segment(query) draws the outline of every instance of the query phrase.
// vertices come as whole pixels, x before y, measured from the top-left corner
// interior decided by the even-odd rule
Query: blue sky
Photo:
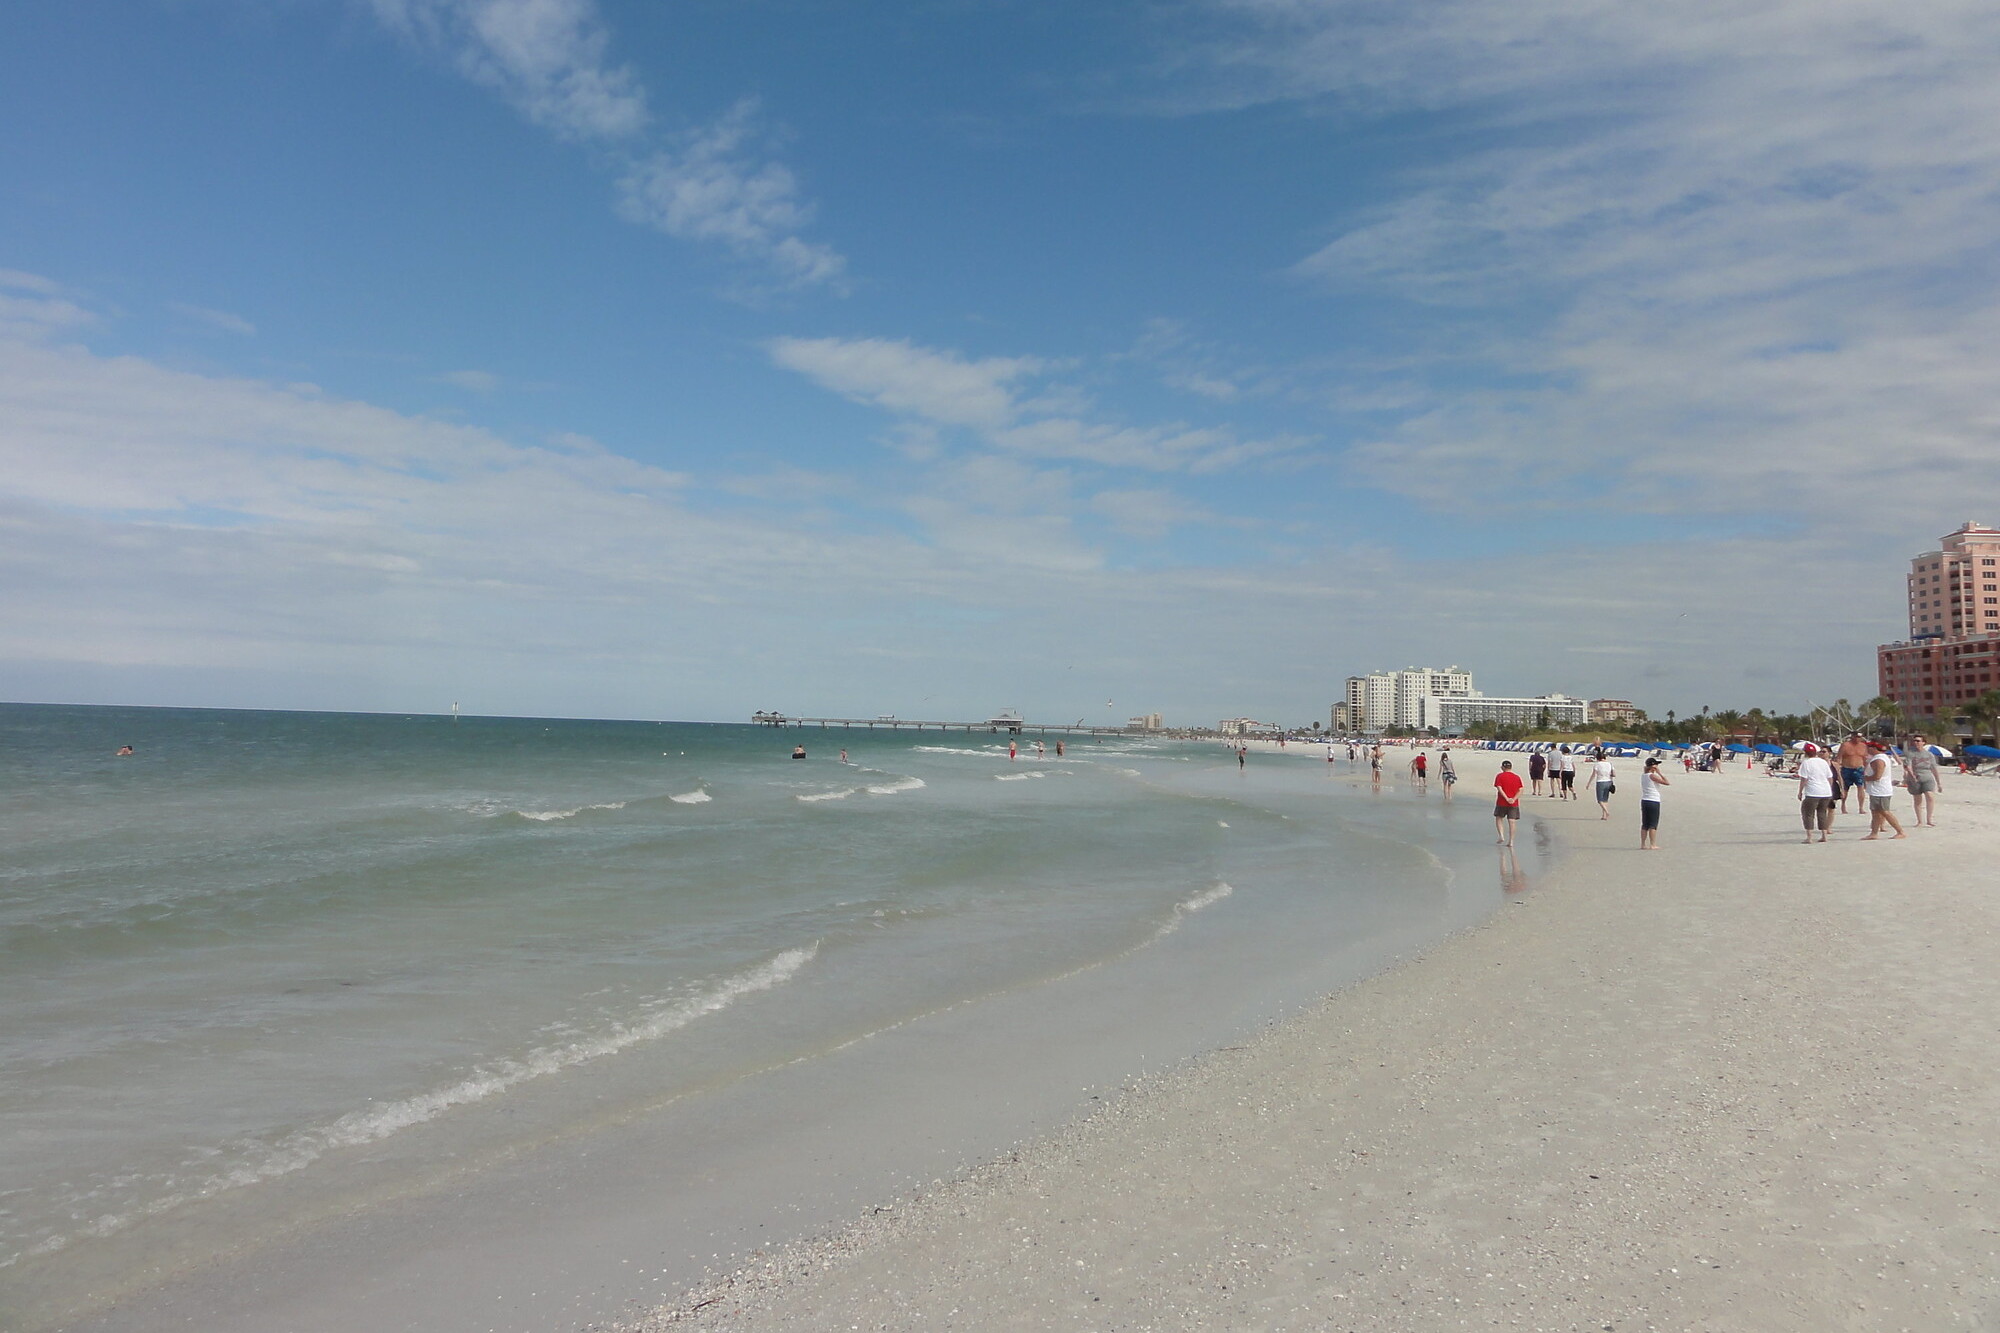
[[[1319,718],[1349,671],[1464,662],[1488,691],[1618,694],[1659,712],[1872,695],[1872,645],[1902,631],[1901,562],[1964,519],[2000,516],[1994,441],[2000,17],[1984,5],[1722,0],[1700,5],[1196,0],[1161,5],[680,3],[597,0],[77,0],[0,18],[0,578],[0,698],[83,701],[727,718],[753,710],[961,715]]]

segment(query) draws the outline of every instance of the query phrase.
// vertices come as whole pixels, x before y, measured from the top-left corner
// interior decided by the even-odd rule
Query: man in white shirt
[[[1871,746],[1864,785],[1871,817],[1870,832],[1861,840],[1875,840],[1885,825],[1894,828],[1896,840],[1907,836],[1890,808],[1896,773],[1895,762],[1884,745],[1875,742]]]
[[[1798,769],[1798,796],[1805,833],[1804,842],[1811,843],[1816,828],[1819,842],[1828,842],[1828,833],[1832,825],[1835,801],[1833,784],[1834,776],[1832,765],[1821,755],[1817,746],[1806,745]]]

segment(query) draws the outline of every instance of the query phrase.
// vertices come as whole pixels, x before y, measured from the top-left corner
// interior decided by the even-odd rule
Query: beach
[[[1556,869],[1493,917],[1243,1043],[1129,1087],[1100,1110],[993,1163],[877,1203],[847,1229],[756,1257],[623,1329],[1402,1329],[1485,1328],[1754,1331],[1991,1328],[2000,1317],[1993,1262],[2000,1217],[1994,1177],[2000,1086],[1990,1067],[2000,996],[1990,945],[2000,921],[2000,782],[1948,776],[1935,827],[1898,841],[1859,842],[1863,818],[1842,816],[1828,845],[1802,845],[1791,782],[1743,770],[1671,776],[1660,851],[1637,850],[1637,760],[1624,760],[1609,822],[1589,802],[1525,798],[1524,844],[1539,830],[1564,848]],[[1486,809],[1497,753],[1458,752],[1460,803]],[[1392,748],[1385,775],[1400,790],[1410,751]]]

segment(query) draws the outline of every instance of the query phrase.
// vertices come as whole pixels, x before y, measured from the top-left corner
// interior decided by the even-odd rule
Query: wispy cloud
[[[1302,442],[1288,439],[1247,440],[1225,427],[1196,427],[1181,423],[1141,426],[1090,420],[1066,412],[1078,405],[1081,396],[1063,386],[1039,386],[1030,394],[1023,383],[1054,369],[1056,363],[1033,357],[964,358],[957,353],[926,348],[898,339],[779,338],[767,345],[774,361],[856,401],[872,404],[926,426],[968,428],[983,444],[1021,457],[1086,462],[1112,467],[1159,471],[1212,472],[1296,450]]]
[[[0,338],[36,340],[67,330],[77,330],[96,321],[92,313],[66,296],[59,284],[40,276],[16,270],[0,269]]]
[[[490,393],[499,387],[501,381],[499,375],[483,370],[470,369],[443,373],[435,377],[439,382],[477,393]]]
[[[1864,492],[1892,523],[1932,524],[1941,493],[2000,500],[1992,466],[2000,399],[1985,370],[2000,321],[2000,254],[1989,224],[2000,186],[2000,142],[1985,130],[2000,116],[2000,10],[1956,0],[1889,7],[1871,0],[1722,0],[1694,7],[1453,0],[1415,9],[1349,0],[1246,0],[1213,7],[1226,35],[1183,67],[1212,103],[1305,99],[1353,118],[1420,107],[1474,126],[1479,147],[1407,179],[1407,190],[1299,262],[1301,279],[1417,303],[1449,354],[1402,377],[1414,399],[1354,457],[1364,477],[1434,502],[1587,504],[1795,515],[1847,505]]]
[[[255,336],[256,328],[249,320],[229,312],[185,303],[170,303],[170,308],[185,317],[228,332],[244,336]]]
[[[192,373],[39,336],[65,322],[44,310],[26,321],[34,337],[0,337],[0,578],[11,598],[0,628],[0,674],[14,697],[85,697],[84,680],[125,701],[403,708],[464,699],[484,709],[729,717],[761,705],[832,712],[865,697],[892,707],[950,685],[943,712],[1008,704],[1051,715],[1113,692],[1195,721],[1250,710],[1319,716],[1326,680],[1388,660],[1452,656],[1470,638],[1489,645],[1479,667],[1487,687],[1631,693],[1630,664],[1589,654],[1551,660],[1546,646],[1573,638],[1639,647],[1663,672],[1642,704],[1699,704],[1717,652],[1771,682],[1767,705],[1815,692],[1854,694],[1833,653],[1796,654],[1794,643],[1861,641],[1899,608],[1893,586],[1828,601],[1797,596],[1799,560],[1829,586],[1859,588],[1881,560],[1881,534],[1827,530],[1808,543],[1729,539],[1676,548],[1601,542],[1588,561],[1429,561],[1334,545],[1273,563],[1120,570],[1078,531],[1084,519],[1140,536],[1182,523],[1223,521],[1153,485],[1087,489],[1091,473],[990,452],[940,460],[903,507],[917,530],[799,524],[796,504],[849,479],[792,474],[772,489],[745,485],[724,512],[703,512],[688,477],[627,459],[580,435],[523,444],[473,426],[423,419],[299,386]],[[20,300],[57,310],[69,300],[54,283],[12,281]],[[1662,620],[1659,606],[1694,605],[1726,585],[1728,602],[1693,620]],[[1092,668],[1088,682],[1052,663],[1049,642]],[[1034,633],[964,632],[982,622],[1033,624]],[[800,641],[815,645],[811,679],[797,673]],[[1188,633],[1188,625],[1228,625],[1229,634]]]
[[[794,174],[782,164],[748,151],[757,140],[757,103],[747,99],[718,121],[685,137],[685,142],[635,163],[620,182],[621,212],[628,218],[682,239],[720,242],[739,256],[766,264],[793,287],[835,282],[845,269],[844,259],[827,246],[805,240],[798,234],[811,222],[812,207],[802,201]]]
[[[369,0],[384,25],[423,48],[445,53],[468,79],[494,89],[533,122],[567,140],[594,146],[617,172],[619,214],[681,240],[719,243],[739,259],[766,268],[787,288],[838,284],[845,260],[829,246],[803,237],[813,212],[790,168],[765,151],[767,134],[754,99],[746,99],[712,123],[662,140],[639,74],[629,65],[612,62],[610,34],[593,0]]]
[[[465,76],[496,90],[531,120],[567,139],[585,141],[617,139],[637,134],[649,121],[644,91],[631,67],[609,64],[609,36],[592,0],[370,0],[381,21],[401,35],[450,54]]]

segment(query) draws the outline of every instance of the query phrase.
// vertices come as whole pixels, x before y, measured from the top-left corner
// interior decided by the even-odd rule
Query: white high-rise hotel
[[[1537,726],[1553,722],[1580,725],[1589,721],[1586,701],[1558,693],[1526,698],[1487,697],[1473,688],[1471,674],[1460,666],[1442,668],[1416,667],[1347,678],[1347,715],[1352,729],[1371,732],[1389,726],[1436,730],[1446,734],[1460,734],[1474,722],[1488,721],[1503,725]]]
[[[1416,667],[1347,678],[1348,717],[1356,729],[1375,730],[1388,725],[1419,726],[1425,697],[1470,697],[1473,693],[1471,674],[1459,666],[1443,668]]]

